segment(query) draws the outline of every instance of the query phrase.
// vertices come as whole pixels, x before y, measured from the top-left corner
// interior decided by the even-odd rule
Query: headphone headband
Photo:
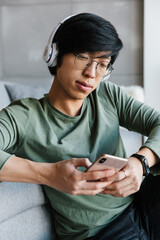
[[[61,25],[62,24],[66,21],[73,16],[77,15],[76,14],[72,14],[74,15],[71,15],[63,19],[52,32],[49,38],[47,45],[44,50],[43,56],[43,60],[46,62],[49,67],[53,67],[57,65],[57,61],[58,51],[56,43],[53,43],[53,40],[55,35],[57,31]]]

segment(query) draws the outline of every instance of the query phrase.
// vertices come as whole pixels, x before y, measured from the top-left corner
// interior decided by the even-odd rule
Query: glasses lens
[[[85,53],[81,53],[75,56],[75,65],[78,69],[83,70],[87,68],[91,65],[92,61],[92,60],[91,56]],[[102,77],[107,76],[111,73],[113,69],[111,64],[108,64],[108,61],[100,61],[99,64],[96,60],[95,62],[97,62],[96,71],[98,75]]]
[[[89,55],[88,54],[84,54],[83,53],[76,55],[75,60],[75,65],[77,68],[82,70],[89,66],[91,62],[91,59]]]
[[[102,77],[106,77],[106,76],[110,75],[113,69],[112,64],[107,65],[107,67],[106,67],[104,72],[104,68],[102,71],[102,64],[101,67],[99,66],[100,64],[97,66],[97,74]]]
[[[102,77],[106,75],[108,64],[108,62],[106,61],[102,61],[98,63],[97,68],[97,74]]]
[[[107,76],[111,74],[111,73],[114,69],[112,66],[112,64],[109,64],[109,65],[106,72],[105,76]]]

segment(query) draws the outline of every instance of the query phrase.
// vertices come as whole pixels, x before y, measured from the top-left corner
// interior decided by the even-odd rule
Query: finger
[[[79,190],[73,191],[69,194],[74,195],[93,195],[91,196],[96,195],[102,193],[104,189],[101,189],[97,190]]]
[[[87,172],[82,173],[82,176],[83,180],[92,181],[98,180],[102,179],[107,178],[110,176],[114,175],[115,173],[115,171],[110,169],[110,170],[97,171],[93,171]],[[109,182],[111,181],[113,180],[109,180]]]
[[[116,181],[120,181],[129,177],[129,175],[127,171],[126,170],[124,171],[125,170],[121,170],[117,172],[113,175],[107,178],[108,181],[114,181],[112,182]]]
[[[112,184],[107,186],[106,189],[110,190],[111,189],[115,190],[118,189],[122,189],[128,186],[131,187],[133,185],[133,181],[132,183],[131,179],[125,179],[127,178],[120,180],[122,181],[118,181],[112,182]]]
[[[105,193],[108,194],[114,195],[117,196],[124,196],[125,193],[127,192],[127,193],[131,191],[133,192],[131,193],[136,192],[139,190],[140,186],[138,183],[134,183],[129,180],[131,179],[124,179],[124,180],[119,182],[115,182],[109,185],[105,188]]]
[[[98,189],[104,190],[107,186],[111,184],[113,182],[85,182],[83,185],[82,189],[93,190],[100,190]]]
[[[120,171],[124,172],[124,178],[127,178],[128,177],[127,172],[127,171],[123,169]]]
[[[78,182],[72,181],[72,183],[69,189],[69,194],[70,192],[74,192],[76,193],[80,191],[80,192],[83,191],[94,191],[101,192],[110,184],[112,183],[110,182],[88,182],[85,180],[83,181],[76,181]]]
[[[131,189],[124,191],[120,193],[121,192],[117,192],[113,190],[105,190],[104,189],[103,194],[111,195],[115,197],[126,197],[136,192],[135,188],[131,188]]]

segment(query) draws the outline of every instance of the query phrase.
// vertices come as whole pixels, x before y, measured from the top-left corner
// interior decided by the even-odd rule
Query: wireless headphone
[[[53,41],[55,35],[57,31],[61,25],[62,24],[67,20],[73,16],[75,16],[75,14],[73,15],[71,15],[62,20],[52,32],[49,38],[47,45],[44,50],[43,56],[43,60],[46,62],[49,67],[53,67],[57,65],[57,62],[58,50],[55,42],[54,44]]]

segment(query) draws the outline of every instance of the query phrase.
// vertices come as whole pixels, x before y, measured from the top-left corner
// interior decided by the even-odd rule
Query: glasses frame
[[[96,60],[92,60],[97,57],[93,57],[88,54],[85,54],[89,56],[91,61],[89,62],[91,63],[87,64],[85,68],[81,68],[76,65],[76,60],[79,55],[83,54],[85,53],[80,53],[78,54],[74,54],[75,57],[74,62],[75,67],[80,70],[84,70],[88,68],[89,68],[92,63],[92,62],[96,62],[97,64],[95,70],[97,75],[101,77],[105,77],[109,76],[114,69],[115,68],[113,68],[111,63],[108,64],[105,75],[101,76],[97,71],[98,66],[101,62],[105,62],[103,61],[97,62]]]

